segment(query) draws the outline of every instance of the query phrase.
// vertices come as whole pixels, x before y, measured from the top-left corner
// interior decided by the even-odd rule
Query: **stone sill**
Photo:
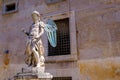
[[[45,57],[46,61],[46,63],[50,63],[59,62],[66,62],[77,61],[77,55],[62,55],[58,56],[49,56]]]
[[[3,12],[2,15],[6,15],[16,13],[19,11],[17,10],[12,10],[14,11]]]

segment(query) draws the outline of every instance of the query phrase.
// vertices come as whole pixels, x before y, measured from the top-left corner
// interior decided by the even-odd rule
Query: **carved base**
[[[34,69],[33,67],[31,71],[24,72],[24,70],[22,73],[18,73],[14,78],[14,80],[52,80],[53,76],[49,73],[44,72],[44,67],[38,67],[40,68],[34,67]]]
[[[18,80],[53,80],[51,79],[15,79]]]
[[[39,79],[40,78],[45,78],[52,79],[54,77],[49,73],[41,73],[37,75]]]
[[[37,75],[36,75],[32,73],[25,73],[21,75],[19,75],[13,80],[52,80],[53,76],[49,73],[44,73]]]
[[[33,70],[33,74],[35,72],[38,78],[47,78],[52,79],[53,77],[50,73],[46,73],[45,71],[45,67],[37,67],[33,68],[32,72]]]

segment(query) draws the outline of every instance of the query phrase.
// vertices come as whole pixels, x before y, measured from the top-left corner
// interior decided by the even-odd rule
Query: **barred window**
[[[57,46],[55,48],[53,47],[48,43],[48,56],[64,55],[70,54],[70,41],[69,28],[69,18],[64,18],[66,19],[55,20],[55,22],[58,28],[57,33]]]
[[[55,77],[51,80],[72,80],[72,77]]]

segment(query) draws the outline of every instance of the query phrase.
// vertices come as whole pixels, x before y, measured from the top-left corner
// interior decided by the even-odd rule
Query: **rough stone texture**
[[[90,60],[89,61],[87,60],[83,61],[79,61],[79,65],[81,74],[81,79],[79,80],[119,80],[120,78],[120,65],[119,61],[120,59],[118,58],[114,58],[108,59],[110,58],[106,59],[102,59],[94,60],[96,59]]]
[[[47,5],[44,0],[28,0],[30,1],[24,0],[19,0],[19,8],[18,12],[4,15],[2,15],[2,0],[0,0],[0,80],[2,80],[10,78],[16,74],[18,72],[20,72],[22,67],[27,67],[24,63],[24,53],[26,41],[26,36],[21,32],[21,28],[24,28],[28,30],[29,27],[32,23],[31,14],[33,10],[37,10],[41,13],[42,13],[44,17],[53,16],[57,14],[60,14],[65,13],[70,11],[74,11],[75,15],[75,25],[77,26],[71,26],[72,28],[76,28],[76,35],[73,35],[78,39],[74,40],[77,41],[77,52],[75,55],[71,55],[59,56],[59,58],[59,59],[63,60],[63,56],[65,58],[67,57],[68,59],[75,58],[77,59],[73,60],[75,59],[67,61],[66,60],[62,61],[56,61],[58,58],[56,55],[54,58],[55,61],[50,62],[48,58],[48,60],[46,64],[46,72],[48,72],[52,73],[54,77],[66,77],[71,76],[73,80],[118,80],[119,78],[119,70],[120,66],[119,62],[120,50],[120,0],[68,0],[53,4],[49,4]],[[9,59],[10,57],[10,63],[6,66],[3,62],[4,51],[7,49],[10,50]],[[45,36],[42,37],[44,43],[46,44],[45,41]],[[48,49],[46,45],[45,44],[45,49]],[[53,58],[54,57],[49,57],[49,58]]]

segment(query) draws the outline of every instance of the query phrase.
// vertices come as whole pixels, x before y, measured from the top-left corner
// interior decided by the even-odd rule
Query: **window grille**
[[[55,22],[58,28],[57,33],[57,46],[55,48],[50,45],[48,41],[48,56],[64,55],[66,55],[70,54],[70,41],[69,28],[69,18],[64,18],[66,19],[56,20],[55,21]]]

